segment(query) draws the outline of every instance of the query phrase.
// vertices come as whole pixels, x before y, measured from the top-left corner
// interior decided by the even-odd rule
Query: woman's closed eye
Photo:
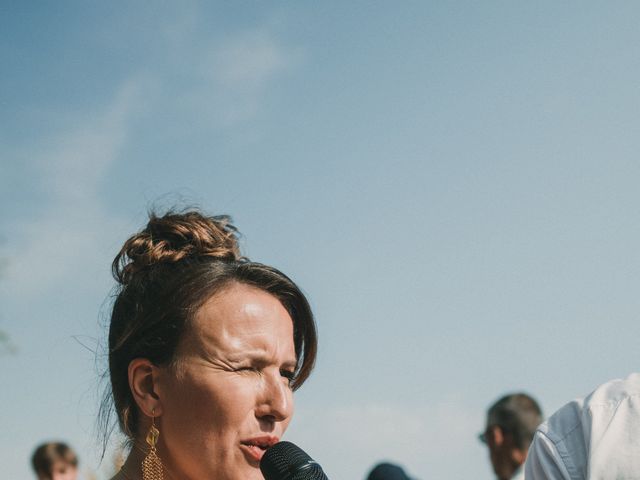
[[[248,373],[249,374],[254,373],[260,376],[264,373],[263,368],[255,366],[246,366],[240,367],[235,369],[236,372]],[[280,376],[286,379],[289,386],[295,378],[295,371],[293,370],[284,368],[279,370]]]
[[[280,375],[286,379],[287,379],[289,384],[291,384],[295,377],[295,371],[291,370],[281,369],[280,371]]]
[[[243,366],[245,367],[240,367],[235,369],[236,372],[255,373],[260,374],[262,373],[262,369],[254,366]]]

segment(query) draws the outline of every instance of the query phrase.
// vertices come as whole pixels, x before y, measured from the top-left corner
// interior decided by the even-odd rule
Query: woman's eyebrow
[[[267,352],[260,350],[255,350],[247,352],[243,352],[242,356],[230,356],[228,359],[229,362],[239,364],[247,361],[256,366],[263,367],[273,363],[273,358]],[[294,369],[297,365],[297,361],[294,357],[285,361],[280,365],[284,368],[290,368]]]
[[[289,361],[285,361],[282,365],[283,368],[288,368],[292,370],[294,370],[297,366],[298,362],[295,360],[287,360]]]

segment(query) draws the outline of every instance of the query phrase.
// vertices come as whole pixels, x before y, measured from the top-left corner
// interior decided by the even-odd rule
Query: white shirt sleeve
[[[525,465],[525,480],[575,480],[570,475],[562,459],[553,443],[544,433],[537,431],[529,450]]]

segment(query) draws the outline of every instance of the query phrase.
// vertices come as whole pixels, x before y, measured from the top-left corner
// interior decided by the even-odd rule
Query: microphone
[[[285,441],[281,441],[267,449],[260,462],[260,468],[265,480],[329,480],[323,471],[320,465],[313,460],[309,455],[293,443]]]

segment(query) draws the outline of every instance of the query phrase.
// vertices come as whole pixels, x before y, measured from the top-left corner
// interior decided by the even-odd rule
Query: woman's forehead
[[[293,342],[293,322],[288,312],[277,298],[269,293],[253,287],[241,284],[235,284],[217,293],[206,302],[195,315],[191,330],[195,337],[204,342],[229,347],[246,348],[251,345],[257,346],[261,343],[272,343]]]
[[[196,313],[195,319],[201,327],[209,326],[215,324],[224,328],[235,324],[238,328],[246,327],[250,329],[265,323],[282,320],[284,318],[292,319],[278,298],[267,292],[255,287],[239,283],[233,283],[209,298]]]

